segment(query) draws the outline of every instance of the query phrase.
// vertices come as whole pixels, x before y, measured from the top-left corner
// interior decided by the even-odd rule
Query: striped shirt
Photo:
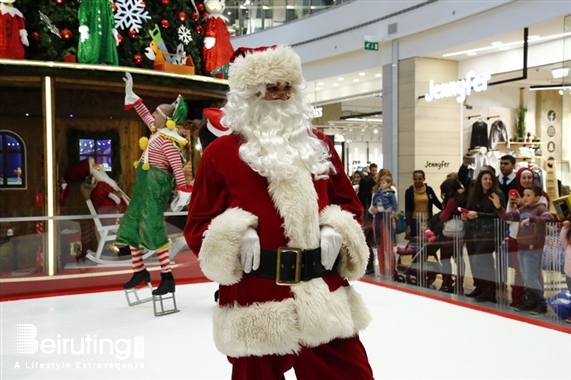
[[[174,173],[177,186],[182,186],[186,185],[186,182],[183,170],[183,166],[181,152],[176,147],[174,142],[159,135],[151,141],[147,148],[148,152],[148,160],[149,164],[159,168]],[[147,107],[142,103],[135,106],[135,109],[150,130],[154,125],[155,120],[152,116]],[[144,162],[144,152],[140,159],[140,162]],[[160,133],[160,131],[156,131],[155,133]]]

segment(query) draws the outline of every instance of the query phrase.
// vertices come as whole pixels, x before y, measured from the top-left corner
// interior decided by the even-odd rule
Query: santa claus
[[[371,317],[360,296],[349,284],[364,274],[368,258],[368,250],[360,225],[361,205],[330,140],[322,133],[312,129],[313,110],[306,97],[300,59],[290,47],[279,46],[256,50],[240,49],[229,69],[229,92],[222,123],[233,130],[232,134],[219,137],[204,152],[195,181],[185,233],[189,248],[198,255],[201,268],[206,276],[219,284],[219,306],[214,313],[214,338],[217,348],[228,357],[233,366],[233,379],[282,378],[284,372],[293,367],[298,378],[373,379],[372,371],[358,333],[368,325]]]
[[[65,201],[69,191],[68,184],[81,181],[84,181],[83,189],[87,190],[84,195],[86,199],[91,200],[98,214],[111,214],[124,213],[130,200],[120,188],[115,180],[113,180],[95,161],[91,156],[90,158],[83,160],[67,169],[64,179],[66,185],[61,197],[62,205]],[[116,224],[117,220],[113,218],[105,218],[101,220],[102,224],[107,225]]]

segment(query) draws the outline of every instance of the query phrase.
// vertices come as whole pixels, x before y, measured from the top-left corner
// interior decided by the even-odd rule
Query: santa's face
[[[294,87],[290,84],[286,82],[278,82],[275,84],[266,84],[266,90],[263,99],[268,101],[275,100],[280,100],[285,101],[290,99],[292,95],[295,91]],[[260,96],[261,94],[257,95]]]
[[[277,85],[266,86],[266,94],[262,96],[263,89],[243,94],[230,92],[228,102],[224,108],[225,117],[222,121],[236,132],[243,136],[246,143],[240,147],[240,157],[257,172],[266,177],[276,179],[293,179],[301,172],[310,172],[319,177],[328,173],[331,165],[327,159],[329,155],[327,146],[313,135],[312,131],[311,118],[313,111],[303,94],[293,89],[288,83],[277,83]]]

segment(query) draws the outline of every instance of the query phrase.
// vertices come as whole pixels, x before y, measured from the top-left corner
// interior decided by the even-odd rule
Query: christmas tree
[[[203,0],[116,0],[110,4],[114,11],[115,25],[120,43],[117,47],[120,66],[153,68],[153,60],[147,58],[146,53],[153,39],[149,33],[152,29],[159,30],[164,44],[158,46],[162,49],[167,49],[170,54],[184,54],[192,58],[196,74],[201,75],[201,49],[203,41],[203,19],[206,15],[204,9]],[[80,35],[79,30],[78,11],[81,0],[17,0],[14,4],[22,13],[26,19],[26,28],[28,32],[30,45],[26,50],[26,60],[62,61],[65,55],[76,53]]]

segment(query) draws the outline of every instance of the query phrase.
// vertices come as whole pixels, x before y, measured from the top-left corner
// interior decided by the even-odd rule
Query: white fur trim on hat
[[[313,347],[329,342],[337,338],[349,338],[366,328],[371,320],[371,316],[360,295],[349,286],[342,286],[332,292],[322,277],[290,287],[295,297],[279,301],[273,301],[242,306],[237,304],[217,308],[214,313],[213,322],[215,345],[221,353],[233,357],[276,355],[285,355],[299,352],[302,346]]]
[[[236,58],[234,62],[230,64],[228,76],[229,86],[231,90],[243,91],[250,88],[265,84],[280,82],[287,82],[293,85],[299,85],[303,80],[300,57],[294,52],[292,48],[285,46],[277,46],[263,51],[259,51],[251,53],[247,53],[243,56]]]
[[[240,240],[248,228],[257,228],[258,218],[249,212],[239,208],[231,208],[213,219],[207,231],[205,232],[203,242],[199,254],[200,267],[206,277],[222,285],[231,285],[237,283],[242,278],[243,272],[243,268],[240,262],[240,256],[239,252]]]
[[[350,281],[356,280],[362,277],[365,272],[369,256],[369,252],[360,224],[354,219],[353,214],[343,210],[337,205],[330,205],[322,210],[320,216],[320,226],[326,225],[332,227],[337,232],[343,236],[343,245],[340,253],[341,259],[338,271],[340,275]]]

